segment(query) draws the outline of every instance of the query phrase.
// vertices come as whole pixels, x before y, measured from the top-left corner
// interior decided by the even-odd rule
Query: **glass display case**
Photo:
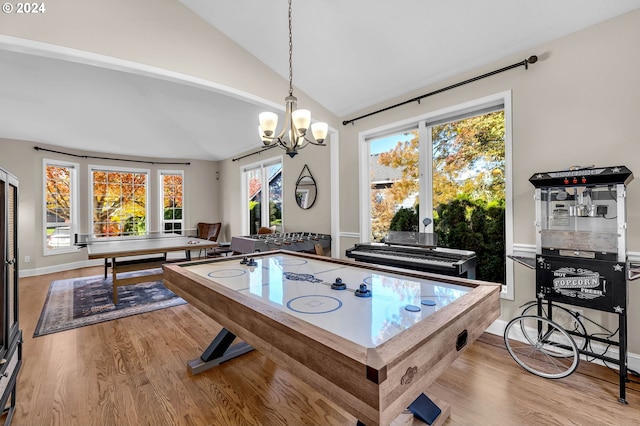
[[[545,250],[555,250],[564,255],[570,256],[608,258],[624,261],[626,243],[623,239],[624,234],[618,231],[624,229],[625,217],[624,205],[625,187],[621,184],[603,184],[603,185],[568,187],[557,187],[539,188],[538,202],[540,210],[539,234],[541,247]]]

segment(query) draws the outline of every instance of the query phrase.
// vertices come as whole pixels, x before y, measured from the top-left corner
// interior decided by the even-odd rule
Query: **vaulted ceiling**
[[[346,117],[360,110],[501,59],[640,7],[640,0],[489,0],[480,2],[475,0],[348,0],[293,0],[294,85],[338,117]],[[5,49],[0,44],[0,137],[27,140],[71,148],[79,148],[103,152],[107,145],[110,153],[159,157],[220,160],[260,146],[256,130],[258,112],[264,108],[238,98],[180,82]],[[288,80],[287,0],[179,0],[186,6],[284,78]]]

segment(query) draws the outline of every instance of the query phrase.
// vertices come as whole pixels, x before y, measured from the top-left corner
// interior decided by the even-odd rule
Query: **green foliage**
[[[434,215],[434,224],[439,246],[475,251],[477,257],[476,274],[477,279],[495,282],[504,283],[505,275],[505,255],[504,222],[505,208],[503,200],[488,202],[478,199],[474,200],[464,194],[449,202],[438,206]]]
[[[280,204],[273,201],[270,201],[269,205],[270,211],[270,223],[277,221],[281,222],[282,214],[281,210],[281,206]]]
[[[254,201],[250,201],[249,206],[250,234],[256,234],[258,230],[261,226],[261,203]],[[282,223],[282,213],[281,206],[279,203],[272,201],[269,202],[270,219],[270,225],[277,225]]]
[[[408,208],[400,208],[393,217],[390,223],[389,228],[390,231],[417,231],[418,227],[418,215],[416,210]]]
[[[123,224],[124,235],[144,235],[146,232],[146,222],[144,217],[135,216],[131,216],[126,219]]]
[[[164,219],[167,220],[178,220],[182,219],[182,208],[177,208],[171,207],[169,208],[165,208],[164,211]]]
[[[260,226],[261,221],[260,216],[261,218],[261,202],[251,201],[249,203],[249,214],[250,234],[256,234]]]

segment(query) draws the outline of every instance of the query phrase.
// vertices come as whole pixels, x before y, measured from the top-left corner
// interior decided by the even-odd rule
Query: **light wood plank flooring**
[[[37,338],[32,337],[51,280],[83,275],[99,275],[103,268],[87,268],[79,270],[21,279],[20,286],[21,327],[24,334],[24,364],[19,377],[14,425],[284,425],[355,425],[356,419],[331,403],[256,351],[250,353],[197,376],[190,376],[186,369],[186,361],[198,357],[221,327],[189,305],[171,308]],[[516,365],[504,347],[501,337],[485,334],[478,342],[474,343],[428,391],[429,395],[451,403],[451,415],[446,425],[640,425],[640,385],[629,384],[626,406],[617,402],[618,389],[617,375],[600,366],[582,363],[577,372],[562,380],[547,380],[529,374]]]

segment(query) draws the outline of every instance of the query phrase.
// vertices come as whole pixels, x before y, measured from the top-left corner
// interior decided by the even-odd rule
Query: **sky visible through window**
[[[410,141],[413,137],[412,133],[407,132],[405,133],[400,133],[377,139],[372,140],[370,143],[370,155],[374,155],[383,152],[387,152],[393,149],[397,145],[398,141]]]

